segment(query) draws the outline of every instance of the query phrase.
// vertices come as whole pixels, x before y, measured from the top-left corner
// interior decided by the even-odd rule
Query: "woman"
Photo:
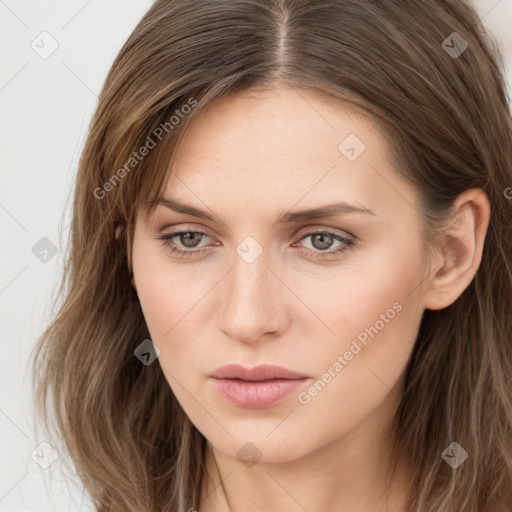
[[[499,58],[472,8],[459,1],[212,1],[156,1],[123,46],[106,80],[77,172],[69,263],[62,287],[65,298],[59,313],[41,338],[33,361],[39,410],[46,423],[51,409],[78,474],[99,511],[356,510],[387,511],[504,511],[512,508],[512,320],[509,310],[512,299],[511,241],[512,129]]]

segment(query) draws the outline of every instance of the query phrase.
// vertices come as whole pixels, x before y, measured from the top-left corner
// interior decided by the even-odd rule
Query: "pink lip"
[[[231,404],[239,407],[259,409],[269,407],[279,402],[299,389],[309,377],[285,368],[269,365],[261,365],[251,369],[238,365],[228,365],[215,370],[210,376],[211,380],[217,391],[222,396]]]

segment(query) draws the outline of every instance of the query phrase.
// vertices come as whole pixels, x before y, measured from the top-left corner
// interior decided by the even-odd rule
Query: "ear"
[[[118,239],[124,234],[125,230],[125,223],[121,221],[116,221],[114,224],[114,232],[116,240]]]
[[[464,191],[455,201],[451,223],[438,242],[438,247],[435,258],[436,262],[430,273],[431,277],[424,295],[424,308],[432,310],[437,310],[445,308],[452,304],[459,297],[472,281],[480,265],[490,216],[490,203],[487,195],[482,189],[475,188]]]

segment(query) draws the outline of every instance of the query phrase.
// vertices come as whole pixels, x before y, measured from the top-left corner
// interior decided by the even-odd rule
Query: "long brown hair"
[[[157,364],[143,365],[133,352],[149,335],[135,289],[131,286],[131,247],[135,217],[141,210],[152,211],[159,198],[174,154],[190,123],[209,103],[224,94],[278,82],[321,92],[371,114],[389,139],[398,171],[421,191],[421,209],[429,237],[449,216],[455,198],[468,188],[481,187],[490,198],[491,214],[481,264],[471,284],[451,306],[439,311],[426,310],[406,372],[405,392],[396,415],[394,458],[408,460],[412,468],[410,479],[414,495],[409,508],[417,512],[448,511],[483,512],[512,508],[512,234],[511,230],[512,188],[512,127],[499,53],[472,8],[459,0],[233,0],[157,0],[138,24],[115,60],[105,82],[79,164],[75,188],[69,254],[59,293],[62,300],[52,322],[43,333],[34,352],[34,385],[37,411],[57,446],[60,435],[80,478],[99,511],[184,511],[199,507],[200,486],[204,473],[205,440],[183,412]],[[440,454],[456,440],[468,453],[468,459],[455,471]],[[49,421],[54,416],[56,431]]]

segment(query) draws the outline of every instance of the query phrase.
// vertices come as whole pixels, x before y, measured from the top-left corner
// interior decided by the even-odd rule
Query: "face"
[[[197,116],[179,149],[166,188],[167,204],[160,204],[152,217],[138,213],[132,247],[134,282],[153,342],[161,350],[157,361],[186,415],[218,451],[235,459],[247,454],[265,462],[294,460],[353,433],[362,422],[377,418],[392,396],[397,396],[424,309],[423,279],[429,269],[424,255],[416,191],[396,173],[388,147],[375,122],[340,103],[310,91],[277,87],[265,92],[247,92],[226,96]],[[250,370],[261,365],[274,365],[298,374],[275,373],[221,374],[216,370],[234,363]],[[204,212],[200,213],[175,207],[178,202]],[[310,211],[337,204],[321,212]]]

